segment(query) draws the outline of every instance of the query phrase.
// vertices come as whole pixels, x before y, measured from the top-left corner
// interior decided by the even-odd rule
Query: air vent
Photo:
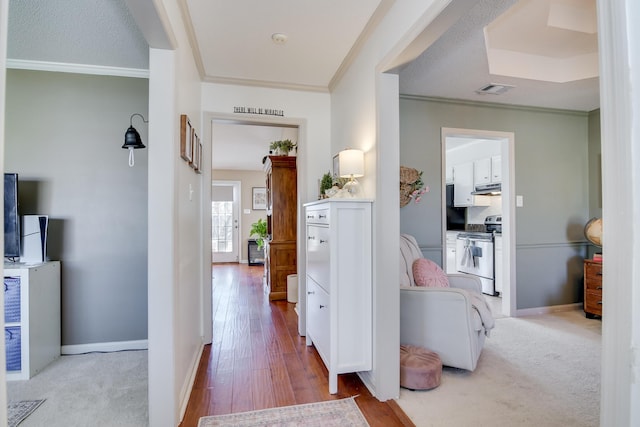
[[[499,95],[504,93],[514,87],[514,86],[503,84],[499,84],[491,83],[477,90],[476,89],[476,93],[481,94],[488,94]]]

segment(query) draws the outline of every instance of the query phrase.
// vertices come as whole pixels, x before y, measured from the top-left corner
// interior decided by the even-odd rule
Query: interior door
[[[239,246],[239,238],[240,182],[236,181],[212,181],[212,261],[217,263],[232,262],[239,262],[240,247]]]

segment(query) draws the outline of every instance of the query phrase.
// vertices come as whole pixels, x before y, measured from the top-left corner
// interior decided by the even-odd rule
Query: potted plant
[[[269,147],[271,152],[272,152],[276,155],[286,155],[290,152],[297,148],[297,144],[293,143],[291,140],[287,139],[285,140],[280,140],[271,142]]]
[[[326,173],[325,173],[321,179],[320,186],[321,197],[326,196],[326,191],[332,188],[333,184],[333,179],[330,173],[328,172]]]
[[[258,246],[258,249],[261,250],[264,246],[265,239],[267,238],[267,223],[261,218],[256,222],[251,225],[250,233],[250,237],[257,236],[255,240]]]

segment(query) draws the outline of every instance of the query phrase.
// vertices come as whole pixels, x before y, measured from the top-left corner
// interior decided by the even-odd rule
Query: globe
[[[597,246],[602,247],[602,218],[592,218],[586,223],[584,230],[584,234],[588,241]]]

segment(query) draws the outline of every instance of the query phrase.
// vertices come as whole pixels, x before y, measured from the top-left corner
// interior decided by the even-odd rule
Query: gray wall
[[[422,170],[425,183],[431,186],[431,191],[421,204],[401,208],[401,231],[415,235],[426,256],[437,253],[437,248],[442,246],[441,227],[441,127],[448,127],[510,132],[515,133],[515,193],[524,196],[524,206],[516,209],[517,308],[521,309],[579,302],[582,298],[582,260],[588,248],[583,235],[583,228],[590,215],[590,178],[589,147],[590,117],[588,113],[513,107],[403,97],[400,102],[400,114],[401,164]]]
[[[121,148],[131,114],[141,112],[147,119],[148,81],[144,79],[82,75],[33,71],[7,70],[5,171],[19,173],[20,214],[46,214],[50,216],[49,259],[61,261],[62,309],[62,344],[67,345],[147,339],[147,150],[135,150],[136,167],[128,168],[128,151]],[[135,116],[133,124],[151,150],[154,142],[147,140],[147,125]]]

